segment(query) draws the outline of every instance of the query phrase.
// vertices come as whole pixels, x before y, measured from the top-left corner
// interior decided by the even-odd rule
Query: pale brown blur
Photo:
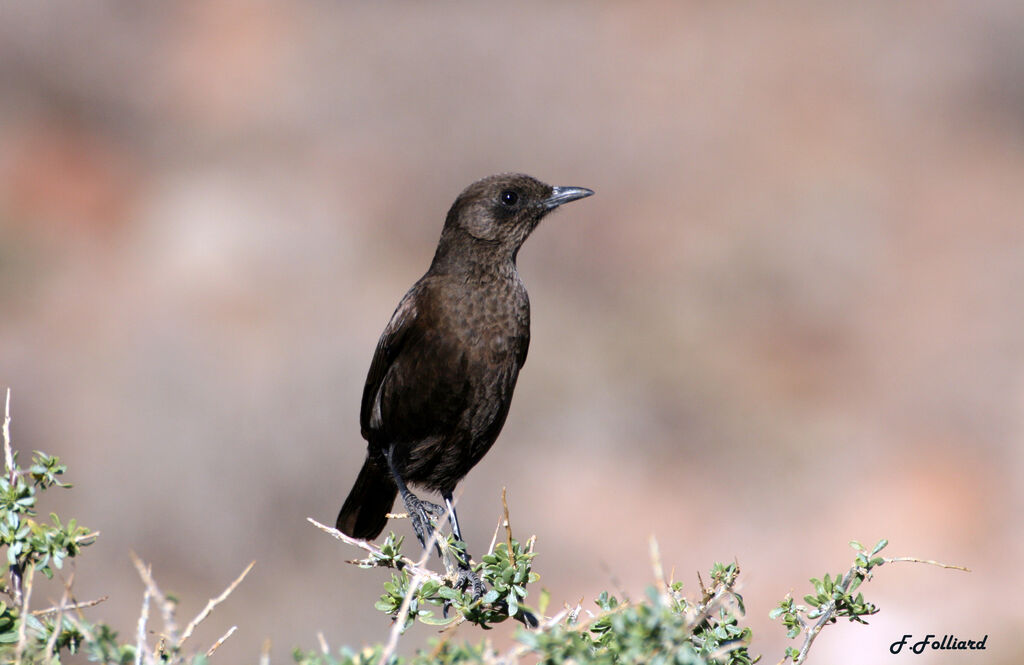
[[[460,513],[473,553],[487,548],[507,485],[516,534],[539,536],[537,567],[556,604],[618,587],[637,597],[651,581],[647,537],[656,534],[667,566],[693,590],[696,570],[736,557],[742,566],[755,651],[776,663],[786,644],[766,613],[789,590],[804,594],[807,578],[849,565],[848,539],[891,539],[890,552],[968,565],[971,575],[908,564],[883,568],[864,593],[884,608],[868,628],[844,625],[828,630],[814,647],[822,663],[881,662],[902,634],[990,635],[982,662],[1019,662],[1022,576],[1024,493],[1024,5],[1018,2],[716,3],[359,3],[211,0],[176,2],[6,2],[0,10],[0,386],[12,387],[15,445],[62,455],[77,488],[44,505],[104,533],[78,566],[78,597],[113,596],[91,612],[131,636],[143,590],[128,557],[135,550],[191,615],[256,558],[251,578],[212,617],[196,648],[238,623],[223,662],[252,662],[267,637],[281,663],[293,646],[315,648],[318,629],[333,646],[382,640],[390,623],[371,608],[385,575],[344,565],[354,555],[305,523],[306,515],[331,523],[365,453],[357,420],[359,396],[376,339],[401,295],[428,265],[447,207],[466,183],[508,169],[598,193],[547,218],[519,255],[533,305],[533,342],[504,434],[463,485]],[[402,640],[406,651],[432,633],[420,629]]]

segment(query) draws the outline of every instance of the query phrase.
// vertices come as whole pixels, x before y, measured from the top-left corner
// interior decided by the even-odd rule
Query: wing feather
[[[363,438],[369,439],[371,433],[382,428],[380,402],[383,383],[388,371],[408,341],[419,315],[416,303],[417,287],[413,287],[403,298],[398,305],[377,344],[365,384],[361,404],[360,421]]]

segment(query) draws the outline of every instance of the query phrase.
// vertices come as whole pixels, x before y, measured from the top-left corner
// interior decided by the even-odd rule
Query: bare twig
[[[270,654],[272,643],[270,639],[266,637],[262,645],[258,665],[270,665]]]
[[[324,635],[322,631],[318,631],[317,636],[318,641],[321,651],[324,656],[328,656],[330,652],[329,646]]]
[[[153,594],[151,589],[147,586],[144,592],[140,615],[137,624],[136,644],[135,665],[141,665],[143,662],[143,654],[148,652],[146,637],[146,629],[149,616],[150,606],[150,602]]]
[[[13,459],[13,452],[11,447],[10,432],[10,404],[11,392],[9,387],[6,391],[5,410],[5,414],[2,431],[3,435],[5,466],[5,470],[13,487],[16,480],[16,472]]]
[[[40,617],[64,611],[84,609],[95,606],[109,599],[109,596],[103,596],[96,599],[71,604],[54,606],[49,608],[31,611],[33,616]]]
[[[372,555],[381,559],[385,559],[381,548],[370,542],[353,538],[334,528],[325,525],[312,518],[307,517],[307,521],[322,531],[343,542],[363,550]],[[399,568],[414,574],[418,572],[423,575],[425,579],[433,579],[440,582],[444,582],[444,576],[432,571],[423,568],[417,563],[406,557],[401,557]],[[374,558],[363,560],[356,560],[348,562],[358,565],[374,565]]]
[[[101,535],[101,531],[94,531],[89,533],[79,536],[74,539],[76,544],[83,545],[89,545],[93,542]]]
[[[178,642],[179,647],[183,645],[191,636],[198,625],[209,616],[209,614],[235,590],[255,565],[255,561],[252,561],[234,581],[218,596],[209,600],[207,604],[204,608],[186,627],[181,638]]]
[[[912,557],[896,557],[892,558],[886,558],[884,563],[906,562],[921,563],[935,566],[946,569],[960,570],[966,572],[971,572],[970,569],[962,566],[943,563],[933,560],[929,560]]]
[[[177,644],[177,627],[174,614],[175,608],[175,603],[169,599],[159,588],[149,569],[133,551],[130,556],[146,588],[157,602],[161,610],[164,631],[169,641],[173,644]]]
[[[667,604],[669,600],[669,590],[664,576],[664,572],[659,545],[654,535],[651,535],[649,541],[650,558],[655,580],[658,590],[662,597],[663,601]]]
[[[35,569],[33,566],[29,566],[26,571],[23,581],[23,594],[21,610],[22,617],[29,615],[29,606],[32,589],[32,582]],[[16,663],[20,665],[23,654],[27,644],[27,629],[28,621],[19,621],[18,637],[18,641],[16,649]]]
[[[501,528],[503,524],[503,518],[499,518],[496,524],[489,547],[486,554],[493,554],[497,539],[498,533]]]
[[[512,533],[510,523],[510,519],[505,486],[502,489],[502,500],[504,515],[504,523],[506,535],[506,542],[510,564],[515,568],[516,564],[512,546]]]
[[[46,644],[44,662],[48,663],[52,661],[57,639],[62,631],[63,614],[67,606],[71,593],[71,587],[74,577],[73,572],[65,582],[63,591],[60,603],[57,607],[57,614],[53,630]]]
[[[207,650],[206,655],[208,657],[212,656],[216,651],[237,629],[237,625],[233,626],[221,637]]]
[[[4,451],[5,469],[10,486],[15,487],[17,483],[17,470],[15,466],[10,434],[10,406],[11,390],[6,388],[5,412],[2,430]],[[9,566],[10,585],[11,595],[15,605],[22,605],[23,583],[24,572],[20,563],[16,562]]]

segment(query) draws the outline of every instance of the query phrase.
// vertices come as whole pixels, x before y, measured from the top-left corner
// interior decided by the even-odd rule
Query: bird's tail
[[[339,530],[352,537],[362,539],[373,539],[379,535],[387,523],[387,514],[391,509],[397,495],[397,487],[389,474],[368,457],[362,466],[354,485],[343,505],[337,519],[336,526]]]

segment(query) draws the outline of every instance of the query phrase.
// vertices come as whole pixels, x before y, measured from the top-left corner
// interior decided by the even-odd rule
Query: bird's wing
[[[381,425],[380,393],[385,376],[409,338],[418,316],[418,310],[416,306],[416,286],[402,298],[378,342],[368,374],[361,402],[360,421],[363,437],[368,439],[370,432],[380,429]]]

